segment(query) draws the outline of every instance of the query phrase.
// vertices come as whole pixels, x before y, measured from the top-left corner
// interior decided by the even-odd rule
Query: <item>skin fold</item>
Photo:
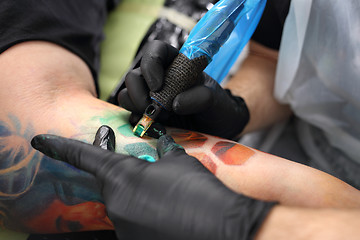
[[[148,137],[140,138],[133,135],[132,128],[128,122],[129,112],[96,98],[95,89],[90,71],[82,60],[68,51],[54,44],[43,42],[27,42],[14,46],[0,55],[0,137],[0,223],[2,227],[30,233],[53,233],[107,229],[113,229],[112,223],[106,215],[106,210],[100,195],[100,189],[94,177],[71,166],[48,158],[31,148],[30,141],[34,135],[45,133],[55,134],[80,140],[92,144],[96,132],[101,125],[108,125],[113,129],[116,137],[116,152],[138,156],[149,155],[156,159],[156,140]],[[231,141],[199,133],[170,128],[166,131],[171,134],[177,143],[184,147],[187,153],[196,157],[226,185],[233,190],[261,200],[277,201],[281,206],[335,208],[358,208],[360,204],[360,194],[358,190],[334,177],[315,169],[244,146]]]

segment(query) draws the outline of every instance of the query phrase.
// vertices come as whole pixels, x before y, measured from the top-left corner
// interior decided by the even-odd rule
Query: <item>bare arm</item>
[[[73,138],[92,143],[94,135],[100,125],[107,124],[115,130],[117,142],[116,147],[118,152],[139,156],[146,154],[156,158],[155,140],[147,138],[141,139],[134,136],[131,131],[131,127],[127,122],[128,112],[96,98],[92,77],[87,67],[78,57],[58,46],[42,42],[29,42],[15,46],[0,55],[1,88],[0,93],[0,116],[1,170],[0,209],[1,223],[6,227],[27,232],[60,232],[105,229],[112,229],[112,225],[106,215],[98,187],[93,177],[76,169],[45,157],[36,152],[30,146],[30,140],[34,135],[42,133],[51,133]],[[188,153],[194,155],[222,181],[233,190],[261,199],[278,201],[282,204],[298,206],[327,207],[358,207],[360,195],[358,191],[345,183],[324,173],[223,139],[182,130],[168,129],[178,143],[184,146]]]
[[[317,181],[315,175],[320,174],[319,172],[313,175],[314,169],[292,166],[285,167],[284,159],[279,160],[283,163],[280,164],[273,162],[274,158],[269,158],[264,161],[264,165],[259,163],[256,168],[261,168],[265,166],[272,173],[280,170],[275,186],[283,185],[283,190],[279,192],[286,192],[282,204],[274,207],[263,224],[256,237],[257,240],[276,239],[280,240],[284,239],[340,239],[344,238],[351,239],[357,239],[359,234],[359,208],[346,210],[342,208],[348,204],[337,206],[341,209],[325,208],[312,208],[315,207],[332,206],[336,197],[344,189],[340,186],[333,194],[327,195],[327,197],[318,195],[318,192],[312,196],[299,194],[298,189],[306,189],[310,190],[309,184],[311,185],[332,187],[320,175]],[[267,48],[255,42],[251,42],[249,55],[244,61],[241,67],[234,77],[229,81],[226,87],[231,89],[234,94],[244,98],[249,108],[250,114],[250,121],[243,133],[245,133],[265,127],[269,126],[279,121],[286,119],[291,113],[289,106],[279,104],[273,96],[273,91],[278,52],[274,50]],[[290,185],[285,186],[288,180],[282,179],[284,172],[289,170],[287,177],[295,176],[290,181]],[[296,182],[299,184],[294,197],[291,193]],[[253,188],[246,185],[243,187],[251,191]],[[251,192],[250,195],[256,196],[257,192]],[[277,178],[275,173],[268,175]],[[309,183],[304,179],[312,179]],[[297,207],[299,206],[306,206],[311,208]],[[274,188],[270,192],[277,192]],[[301,178],[299,183],[295,180]],[[280,168],[282,164],[285,168]],[[256,178],[251,181],[250,182],[256,181]],[[345,202],[350,203],[350,199]],[[254,167],[253,171],[257,171]]]
[[[278,103],[273,94],[276,67],[278,55],[278,52],[253,41],[250,42],[249,53],[238,71],[225,87],[230,89],[234,95],[241,96],[245,101],[248,107],[250,114],[250,120],[242,133],[245,133],[260,129],[271,125],[287,118],[292,114],[289,106]]]
[[[276,240],[297,239],[311,240],[320,239],[332,240],[341,239],[358,239],[359,233],[359,226],[360,222],[359,218],[360,214],[359,208],[355,209],[324,209],[304,208],[280,206],[276,206],[272,210],[260,229],[255,239],[257,240],[278,239]]]

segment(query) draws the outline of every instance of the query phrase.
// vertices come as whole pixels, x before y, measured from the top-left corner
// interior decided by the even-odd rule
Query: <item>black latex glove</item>
[[[181,128],[198,131],[230,139],[232,139],[240,133],[249,121],[249,112],[243,98],[233,96],[230,91],[224,89],[213,79],[204,72],[197,84],[188,90],[176,96],[173,102],[173,112],[169,112],[164,110],[156,120],[166,125]],[[166,70],[177,55],[178,51],[170,45],[160,41],[154,41],[147,44],[144,48],[144,54],[141,60],[140,67],[129,72],[126,77],[125,82],[126,88],[119,92],[118,99],[120,106],[132,112],[130,119],[131,124],[136,125],[147,107],[151,102],[149,95],[150,91],[154,92],[159,91],[162,87]]]
[[[163,239],[170,240],[174,239],[183,240],[232,240],[251,239],[267,214],[273,204],[252,199],[235,193],[227,188],[195,158],[186,154],[183,148],[176,144],[171,137],[165,135],[159,138],[157,147],[160,158],[155,164],[131,156],[119,154],[77,141],[51,135],[37,135],[31,142],[32,146],[50,157],[67,162],[94,175],[102,187],[102,193],[109,217],[113,222],[119,239],[141,239],[158,240]]]

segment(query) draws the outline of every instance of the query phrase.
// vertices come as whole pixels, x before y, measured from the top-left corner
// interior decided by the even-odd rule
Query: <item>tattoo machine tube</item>
[[[265,0],[220,0],[204,15],[192,30],[188,38],[180,50],[179,54],[174,60],[168,69],[165,76],[165,80],[162,90],[155,92],[149,92],[152,102],[146,109],[142,119],[138,123],[133,130],[135,135],[142,137],[152,124],[163,108],[168,111],[172,111],[172,103],[174,99],[178,94],[187,90],[194,85],[195,85],[203,71],[217,53],[222,45],[227,41],[240,19],[247,17],[247,13],[256,9],[263,12],[263,8],[256,8],[260,4],[264,4]],[[250,33],[246,32],[244,36],[252,35],[255,28],[244,28],[244,31],[251,31]],[[248,24],[253,24],[250,20]],[[246,37],[246,42],[250,39]]]

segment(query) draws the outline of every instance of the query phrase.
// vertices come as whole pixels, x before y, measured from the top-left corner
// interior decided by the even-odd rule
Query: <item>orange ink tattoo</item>
[[[233,142],[221,141],[217,143],[216,143],[214,147],[212,148],[212,152],[223,162],[228,165],[241,165],[245,162],[252,156],[256,153],[255,152],[249,148],[235,143]]]
[[[39,233],[45,232],[46,233],[58,233],[71,232],[95,230],[113,230],[113,224],[107,216],[105,207],[102,203],[96,202],[87,202],[69,206],[58,200],[54,200],[46,210],[30,220],[26,225],[30,228],[30,232]]]
[[[186,148],[195,148],[202,147],[207,140],[208,138],[205,136],[201,134],[195,132],[180,130],[171,130],[171,134],[174,139],[176,143]]]

